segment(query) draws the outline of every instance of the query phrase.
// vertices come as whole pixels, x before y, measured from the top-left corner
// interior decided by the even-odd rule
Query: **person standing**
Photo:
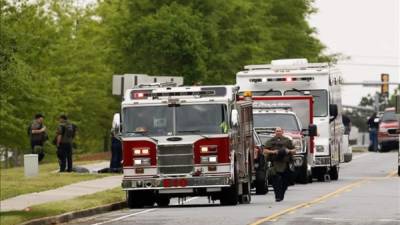
[[[290,181],[289,163],[292,155],[295,154],[295,148],[291,140],[283,135],[283,128],[277,127],[275,131],[275,136],[266,142],[265,145],[264,153],[268,159],[272,161],[272,166],[269,170],[269,174],[272,179],[272,185],[274,189],[275,197],[276,201],[279,202],[283,200],[286,191]]]
[[[111,172],[117,172],[121,171],[122,163],[121,165],[122,157],[122,147],[120,139],[119,140],[118,136],[114,130],[112,130],[111,133],[111,153],[110,168]]]
[[[29,138],[30,136],[31,152],[33,154],[38,154],[38,159],[39,163],[44,157],[44,150],[43,148],[44,144],[48,137],[46,132],[46,128],[43,123],[45,117],[41,114],[36,114],[33,121],[29,127],[28,130]]]
[[[66,115],[61,115],[59,118],[59,124],[56,135],[57,156],[59,157],[60,172],[72,172],[72,165],[73,167],[72,158],[72,146],[73,140],[75,136],[75,129],[76,129],[74,125],[68,121],[68,119]]]
[[[345,129],[344,134],[345,134],[349,135],[351,130],[351,125],[352,127],[351,121],[349,117],[343,114],[342,117],[342,122],[344,126]]]
[[[369,118],[367,122],[369,130],[369,137],[370,141],[369,150],[372,151],[378,151],[378,139],[377,135],[379,127],[379,119],[376,112],[374,112]]]

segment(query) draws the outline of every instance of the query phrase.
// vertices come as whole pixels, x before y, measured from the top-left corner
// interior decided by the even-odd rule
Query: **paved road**
[[[216,203],[210,205],[206,198],[188,198],[184,205],[178,205],[177,201],[173,201],[173,205],[167,208],[128,209],[99,215],[75,221],[70,224],[88,225],[93,224],[119,224],[158,225],[162,224],[185,225],[223,224],[236,225],[250,224],[255,225],[261,224],[294,225],[354,224],[365,225],[400,225],[400,179],[395,172],[397,165],[397,152],[390,153],[363,153],[355,155],[353,161],[347,164],[342,164],[339,181],[325,182],[316,182],[306,185],[297,185],[290,187],[283,202],[275,203],[272,192],[264,196],[252,195],[252,204],[233,206],[220,206]]]

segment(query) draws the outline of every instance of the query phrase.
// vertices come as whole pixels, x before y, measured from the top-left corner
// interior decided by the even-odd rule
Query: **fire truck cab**
[[[153,206],[155,202],[160,206],[168,206],[172,197],[201,196],[206,196],[213,200],[219,199],[222,205],[234,205],[238,203],[249,203],[251,199],[250,190],[253,152],[254,148],[252,132],[252,105],[250,101],[237,101],[238,86],[204,86],[182,87],[157,87],[153,85],[143,85],[139,88],[128,89],[125,93],[121,108],[121,122],[114,125],[119,128],[123,149],[123,173],[122,188],[127,192],[127,203],[130,208]]]

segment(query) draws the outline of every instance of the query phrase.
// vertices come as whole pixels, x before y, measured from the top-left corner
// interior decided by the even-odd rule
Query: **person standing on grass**
[[[43,147],[45,142],[48,138],[46,131],[46,128],[43,123],[44,117],[43,115],[38,113],[39,114],[36,114],[33,121],[28,128],[28,134],[30,138],[31,148],[31,153],[34,154],[38,154],[38,161],[41,162],[45,155],[44,156],[44,151]]]
[[[57,156],[59,157],[60,172],[72,172],[72,165],[73,167],[72,158],[72,146],[73,140],[75,136],[76,128],[73,124],[69,122],[67,116],[62,114],[59,118],[59,124],[56,135]]]

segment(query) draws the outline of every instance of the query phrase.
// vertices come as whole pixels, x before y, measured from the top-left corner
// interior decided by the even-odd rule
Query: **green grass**
[[[70,200],[60,201],[38,205],[30,207],[28,211],[20,211],[0,212],[0,225],[6,225],[17,224],[28,221],[33,219],[51,216],[54,216],[69,212],[92,208],[98,206],[105,205],[125,200],[125,192],[120,189],[122,188],[115,188],[109,190],[89,195],[78,197]]]
[[[45,164],[39,164],[39,175],[36,177],[30,177],[28,178],[24,176],[24,167],[19,167],[7,169],[0,169],[0,173],[1,177],[0,182],[1,182],[0,189],[0,200],[2,200],[13,197],[23,194],[43,191],[52,189],[56,188],[77,182],[82,181],[94,179],[104,177],[110,174],[99,174],[77,173],[61,173],[53,172],[59,169],[58,163],[49,163]],[[78,164],[86,164],[89,162],[79,162]],[[94,160],[88,163],[96,163]]]

